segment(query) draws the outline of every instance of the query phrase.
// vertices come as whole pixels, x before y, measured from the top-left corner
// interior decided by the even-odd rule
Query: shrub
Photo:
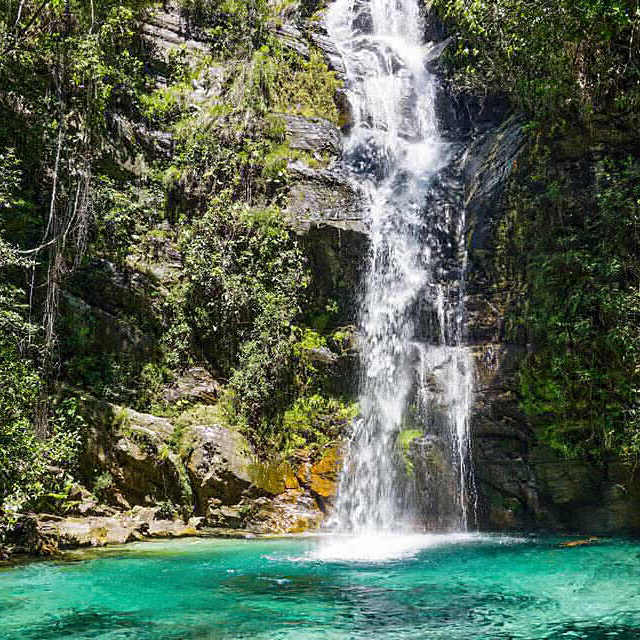
[[[203,352],[213,366],[231,377],[231,386],[236,392],[236,407],[254,429],[264,424],[290,396],[294,336],[291,325],[299,311],[308,278],[302,253],[291,232],[287,229],[278,208],[250,209],[245,205],[232,202],[228,191],[213,199],[207,213],[184,239],[185,261],[189,282],[185,298],[186,315],[190,320]]]

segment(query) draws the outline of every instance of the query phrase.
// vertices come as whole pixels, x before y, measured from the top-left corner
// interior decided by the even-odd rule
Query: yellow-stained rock
[[[289,465],[286,471],[284,479],[285,488],[288,490],[296,490],[300,488],[300,485],[295,473]]]
[[[326,499],[334,497],[337,490],[337,482],[342,460],[341,452],[337,447],[333,447],[326,452],[321,459],[312,466],[310,472],[310,487],[312,492]]]

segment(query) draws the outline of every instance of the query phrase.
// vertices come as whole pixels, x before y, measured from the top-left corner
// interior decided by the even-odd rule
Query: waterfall
[[[430,50],[423,40],[424,27],[417,0],[335,0],[326,15],[328,33],[343,57],[346,71],[346,88],[354,119],[345,140],[344,161],[367,204],[370,252],[360,313],[362,377],[360,387],[361,415],[348,444],[335,507],[329,525],[340,531],[362,533],[433,529],[466,530],[469,519],[469,416],[472,399],[472,361],[463,341],[465,248],[464,241],[464,212],[442,202],[443,173],[453,157],[452,145],[441,137],[436,114],[437,81],[427,68]]]

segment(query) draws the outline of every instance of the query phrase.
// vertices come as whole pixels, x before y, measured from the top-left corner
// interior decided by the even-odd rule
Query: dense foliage
[[[60,366],[59,327],[62,286],[65,277],[81,262],[96,214],[93,199],[95,173],[112,151],[108,142],[108,114],[117,104],[133,102],[143,83],[135,41],[136,22],[144,3],[31,1],[19,2],[0,2],[0,378],[2,388],[0,400],[0,506],[35,507],[62,487],[70,478],[80,446],[82,421],[73,398],[60,404],[53,393]]]
[[[146,14],[160,8],[145,0],[79,2],[75,0],[0,0],[0,405],[0,509],[61,509],[82,452],[84,427],[81,389],[103,400],[175,417],[185,408],[165,402],[163,393],[189,366],[205,366],[225,389],[218,416],[244,431],[264,454],[330,442],[354,411],[327,386],[324,372],[307,359],[309,339],[300,324],[309,276],[300,243],[285,225],[282,212],[289,185],[287,163],[298,158],[317,166],[323,159],[288,147],[285,114],[339,119],[334,99],[339,83],[313,45],[307,57],[283,45],[273,32],[291,3],[272,3],[265,0],[181,0],[178,4],[189,35],[207,46],[199,49],[156,50],[140,31]],[[300,16],[309,17],[319,3],[309,0],[299,4]],[[99,493],[102,479],[88,479]]]
[[[638,29],[640,18],[639,8],[635,0],[560,0],[554,3],[534,0],[435,0],[434,6],[449,24],[457,42],[450,50],[449,57],[456,69],[458,84],[465,89],[486,95],[496,91],[507,92],[517,107],[526,110],[537,127],[548,133],[554,128],[578,124],[589,125],[605,119],[612,123],[619,121],[629,127],[637,126],[638,107],[640,102],[640,78]]]
[[[283,224],[282,216],[277,208],[251,209],[244,204],[232,204],[229,192],[224,192],[211,201],[209,210],[194,227],[186,245],[186,268],[189,278],[186,300],[186,312],[194,326],[199,344],[215,368],[228,377],[231,372],[231,385],[236,395],[236,403],[251,425],[257,426],[264,420],[273,420],[278,412],[290,400],[293,371],[291,364],[293,339],[291,325],[299,313],[307,280],[301,251]]]
[[[638,321],[640,310],[640,273],[638,224],[640,220],[639,162],[632,159],[603,159],[596,163],[596,175],[590,176],[588,162],[583,163],[583,174],[577,174],[565,163],[547,157],[544,163],[534,156],[521,171],[531,172],[533,180],[520,182],[510,193],[511,218],[508,231],[511,236],[512,277],[525,283],[526,298],[517,315],[527,327],[534,349],[521,373],[521,390],[524,408],[549,443],[569,455],[606,457],[615,452],[637,457],[640,432],[638,420],[640,340]]]
[[[554,3],[516,0],[435,0],[434,6],[456,40],[446,56],[455,86],[463,93],[483,97],[501,95],[525,115],[529,141],[527,152],[510,184],[505,215],[497,233],[495,259],[502,278],[518,297],[508,321],[522,328],[534,350],[520,369],[520,394],[522,406],[544,440],[567,455],[601,459],[620,454],[636,459],[639,454],[638,392],[640,273],[638,231],[640,159],[637,154],[640,90],[639,7],[635,0],[562,0]]]

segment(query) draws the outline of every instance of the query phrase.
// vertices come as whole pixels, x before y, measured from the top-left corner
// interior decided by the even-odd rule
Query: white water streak
[[[416,506],[403,497],[396,443],[400,431],[406,427],[409,404],[418,408],[423,434],[433,433],[434,411],[446,414],[447,431],[445,440],[456,472],[454,528],[467,529],[468,424],[472,397],[472,368],[468,351],[462,346],[463,292],[463,264],[456,278],[443,277],[444,246],[439,236],[447,236],[458,255],[464,254],[464,216],[453,219],[446,206],[437,215],[425,216],[428,196],[438,175],[449,159],[449,146],[440,136],[435,109],[437,84],[425,64],[430,48],[423,43],[423,25],[417,0],[336,0],[327,12],[327,30],[346,63],[348,96],[353,110],[353,127],[345,143],[345,158],[360,189],[367,195],[369,208],[370,256],[361,313],[362,350],[361,417],[350,441],[331,525],[336,529],[360,534],[414,529],[419,518]],[[440,325],[431,335],[423,336],[418,308],[428,306]]]

